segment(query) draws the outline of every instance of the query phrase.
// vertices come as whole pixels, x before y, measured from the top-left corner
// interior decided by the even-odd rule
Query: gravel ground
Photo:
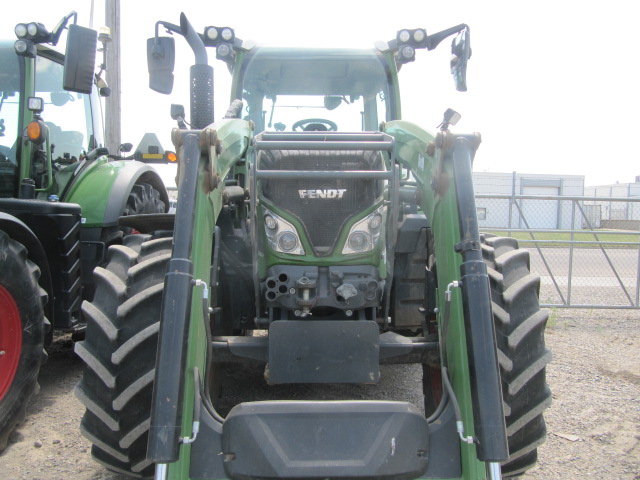
[[[539,450],[539,465],[522,478],[553,480],[579,479],[622,480],[640,479],[640,316],[637,311],[587,310],[558,309],[552,312],[547,333],[547,343],[554,352],[554,360],[548,368],[548,381],[553,391],[554,402],[546,415],[549,433],[548,440]],[[41,391],[29,407],[26,419],[12,435],[10,445],[0,457],[0,480],[121,480],[125,478],[110,473],[91,459],[89,442],[80,435],[78,427],[84,410],[73,394],[73,387],[82,374],[82,362],[73,354],[71,341],[66,337],[59,337],[51,348],[49,361],[40,373]],[[355,398],[382,397],[391,396],[420,403],[421,389],[418,372],[413,366],[388,366],[382,372],[382,383],[377,387],[357,387],[350,392]],[[333,386],[324,386],[313,393],[325,398],[334,398],[338,393]],[[250,369],[232,374],[229,381],[238,381],[240,376],[261,374]],[[271,395],[276,397],[287,392],[271,390]]]

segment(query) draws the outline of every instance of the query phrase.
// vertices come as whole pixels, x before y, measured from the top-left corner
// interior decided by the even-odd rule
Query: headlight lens
[[[15,48],[18,53],[22,53],[26,52],[28,47],[28,43],[26,41],[22,40],[19,40],[15,42]]]
[[[278,241],[277,243],[281,250],[285,252],[290,252],[296,248],[298,244],[297,238],[295,234],[289,231],[285,231],[278,236]]]
[[[205,32],[207,37],[211,40],[215,40],[218,36],[218,30],[214,27],[208,27]]]
[[[358,252],[365,251],[369,245],[370,241],[370,235],[361,231],[357,231],[350,234],[348,240],[348,245],[353,251]]]
[[[264,218],[266,228],[270,230],[275,230],[277,229],[278,223],[274,216],[270,214],[266,214]]]
[[[30,36],[34,37],[36,36],[38,32],[38,28],[37,24],[33,23],[29,23],[27,26],[27,31]]]
[[[402,43],[407,43],[411,39],[411,35],[409,31],[407,30],[401,30],[398,34],[398,40]]]
[[[231,49],[229,45],[224,43],[217,46],[216,50],[216,54],[217,58],[222,59],[229,56],[231,53]]]
[[[404,60],[405,60],[409,61],[415,57],[415,50],[412,46],[406,45],[401,49],[400,53]]]
[[[232,40],[234,36],[234,34],[233,30],[227,27],[226,27],[222,29],[221,35],[223,39],[223,40],[228,42]]]
[[[20,39],[15,42],[14,47],[18,55],[24,56],[32,58],[35,58],[37,53],[35,45],[31,40],[24,39]]]
[[[298,255],[305,255],[305,251],[301,243],[300,238],[296,229],[293,225],[276,214],[265,208],[264,221],[265,232],[270,248],[277,252]]]
[[[385,212],[385,208],[381,206],[369,215],[352,226],[341,254],[352,254],[365,252],[373,250],[377,246],[382,230],[381,228]]]
[[[376,212],[375,214],[369,217],[369,226],[370,230],[374,231],[379,229],[381,225],[382,221],[382,216],[381,214]]]
[[[16,35],[18,38],[22,38],[26,36],[27,34],[27,27],[26,25],[21,23],[16,25],[14,31]]]

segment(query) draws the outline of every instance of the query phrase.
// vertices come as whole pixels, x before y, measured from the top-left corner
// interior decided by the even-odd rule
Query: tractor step
[[[233,408],[222,425],[221,453],[205,455],[200,444],[193,453],[192,473],[207,474],[200,470],[198,458],[203,452],[210,475],[215,473],[211,458],[222,459],[225,476],[229,478],[256,479],[296,478],[410,479],[419,477],[427,470],[429,451],[429,424],[415,406],[404,402],[377,401],[289,402],[270,401],[239,404]],[[209,449],[216,446],[209,443]]]
[[[212,343],[214,363],[236,363],[252,360],[269,364],[269,382],[274,384],[281,383],[377,383],[379,376],[378,365],[382,363],[427,363],[433,365],[438,363],[438,343],[428,341],[421,337],[406,337],[393,332],[387,332],[380,335],[378,325],[372,321],[294,321],[285,320],[272,322],[268,336],[246,337],[215,337]]]
[[[224,420],[213,417],[210,409],[203,405],[200,411],[200,431],[192,445],[190,459],[190,478],[207,479],[258,479],[265,480],[278,478],[301,479],[389,479],[398,480],[420,478],[459,479],[462,474],[460,466],[460,442],[456,429],[454,410],[451,402],[445,402],[431,418],[425,418],[415,405],[406,402],[357,400],[353,401],[267,401],[242,403],[234,407]]]

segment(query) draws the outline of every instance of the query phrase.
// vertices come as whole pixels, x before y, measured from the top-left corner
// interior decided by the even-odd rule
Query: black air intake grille
[[[320,256],[330,254],[340,229],[348,218],[373,205],[381,193],[383,182],[379,180],[336,178],[262,180],[262,191],[265,198],[274,204],[299,218],[304,225],[316,254]],[[347,150],[342,151],[316,150],[271,150],[259,152],[259,170],[337,171],[360,170],[370,171],[383,169],[382,155],[379,151]]]

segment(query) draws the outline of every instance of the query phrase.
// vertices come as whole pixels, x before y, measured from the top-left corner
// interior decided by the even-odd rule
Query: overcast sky
[[[149,90],[146,66],[146,38],[152,37],[157,19],[179,24],[179,14],[183,10],[199,33],[206,25],[231,26],[239,38],[265,43],[371,47],[376,40],[391,40],[399,29],[425,27],[430,34],[464,22],[470,26],[473,54],[468,66],[468,93],[456,92],[449,72],[450,40],[444,41],[435,52],[419,51],[415,62],[404,66],[400,74],[404,118],[433,131],[447,106],[456,109],[463,117],[455,128],[457,132],[480,131],[483,141],[475,160],[475,171],[585,175],[587,185],[633,182],[640,173],[640,154],[637,145],[640,107],[637,22],[640,17],[640,3],[626,0],[594,1],[511,1],[437,2],[416,0],[395,2],[373,0],[358,2],[326,0],[319,2],[283,1],[212,1],[150,2],[123,0],[121,4],[122,79],[122,137],[135,145],[146,131],[157,133],[166,148],[171,148],[168,137],[173,124],[169,116],[170,103],[183,103],[188,108],[188,69],[194,58],[183,39],[177,38],[177,65],[173,96],[164,96]],[[89,26],[91,0],[62,1],[35,0],[23,14],[15,1],[0,16],[0,37],[14,39],[13,28],[17,22],[39,21],[51,29],[68,11],[77,10],[79,24]],[[229,98],[229,74],[224,64],[215,60],[215,52],[209,55],[215,70],[216,119],[225,111]],[[95,0],[93,28],[104,25],[104,0]]]

